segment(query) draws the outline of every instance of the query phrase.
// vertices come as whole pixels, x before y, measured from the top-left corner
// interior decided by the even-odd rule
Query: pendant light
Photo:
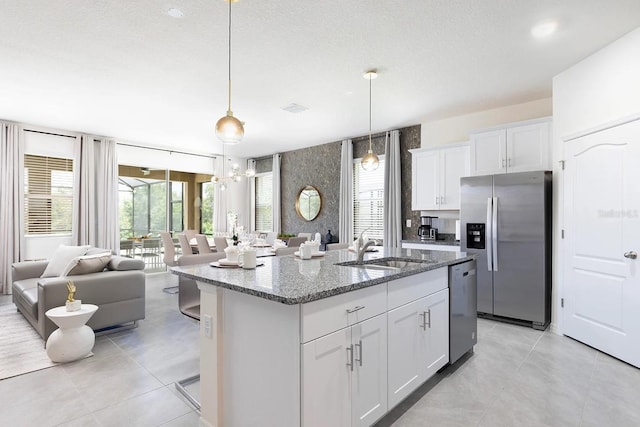
[[[228,105],[227,114],[218,120],[215,128],[216,136],[224,143],[234,144],[240,142],[244,135],[243,123],[235,117],[233,115],[231,108],[231,4],[238,0],[226,0],[229,4],[229,14],[228,63]]]
[[[377,78],[377,74],[375,70],[370,70],[365,73],[363,77],[369,81],[369,147],[366,155],[362,158],[361,163],[363,169],[368,171],[372,171],[377,169],[379,164],[379,159],[377,155],[373,153],[372,146],[371,113],[372,108],[371,91],[371,81],[376,78]]]

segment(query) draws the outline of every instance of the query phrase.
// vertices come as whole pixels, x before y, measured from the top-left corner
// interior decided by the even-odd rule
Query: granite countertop
[[[411,240],[402,240],[402,243],[423,244],[437,245],[456,246],[460,246],[460,241],[452,240],[426,240],[415,239]]]
[[[171,273],[202,282],[286,304],[300,304],[347,292],[430,270],[471,260],[476,257],[465,253],[406,249],[394,249],[378,247],[378,252],[368,252],[363,260],[391,257],[409,261],[418,261],[420,265],[394,270],[382,270],[334,265],[339,262],[356,261],[356,254],[347,250],[329,251],[322,257],[313,258],[309,260],[302,260],[292,255],[277,257],[258,258],[258,263],[265,263],[253,270],[246,270],[239,268],[216,268],[206,264],[190,266],[172,267]]]

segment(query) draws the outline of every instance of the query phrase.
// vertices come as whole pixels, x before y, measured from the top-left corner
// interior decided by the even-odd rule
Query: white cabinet
[[[485,175],[505,173],[510,173],[550,169],[550,144],[551,122],[548,118],[510,124],[489,130],[476,132],[471,134],[471,175]]]
[[[389,410],[395,406],[448,362],[449,344],[449,297],[447,269],[443,268],[389,282],[388,286],[389,306],[390,310],[387,317],[388,325],[388,394]]]
[[[302,345],[302,391],[302,414],[304,426],[370,426],[387,412],[387,322],[385,313],[306,343]]]
[[[455,210],[460,209],[460,191],[459,186],[460,178],[469,175],[470,169],[468,144],[453,147],[434,149],[424,149],[410,150],[412,154],[412,210]]]

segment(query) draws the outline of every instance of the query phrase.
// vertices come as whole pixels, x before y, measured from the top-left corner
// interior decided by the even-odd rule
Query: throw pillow
[[[51,277],[57,277],[61,276],[69,262],[76,257],[85,255],[90,246],[72,246],[60,245],[56,250],[49,262],[45,270],[41,276],[42,278]]]
[[[69,262],[61,276],[81,275],[99,272],[103,271],[111,259],[111,252],[104,252],[106,253],[88,255],[77,257]]]

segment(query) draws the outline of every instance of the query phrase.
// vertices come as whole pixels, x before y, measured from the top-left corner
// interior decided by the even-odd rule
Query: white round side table
[[[47,311],[45,315],[59,327],[49,337],[46,344],[46,351],[49,358],[54,362],[68,362],[80,359],[88,354],[93,348],[95,341],[95,335],[92,329],[85,324],[98,309],[98,306],[91,304],[82,304],[80,310],[76,311],[68,312],[65,306],[56,307]]]

